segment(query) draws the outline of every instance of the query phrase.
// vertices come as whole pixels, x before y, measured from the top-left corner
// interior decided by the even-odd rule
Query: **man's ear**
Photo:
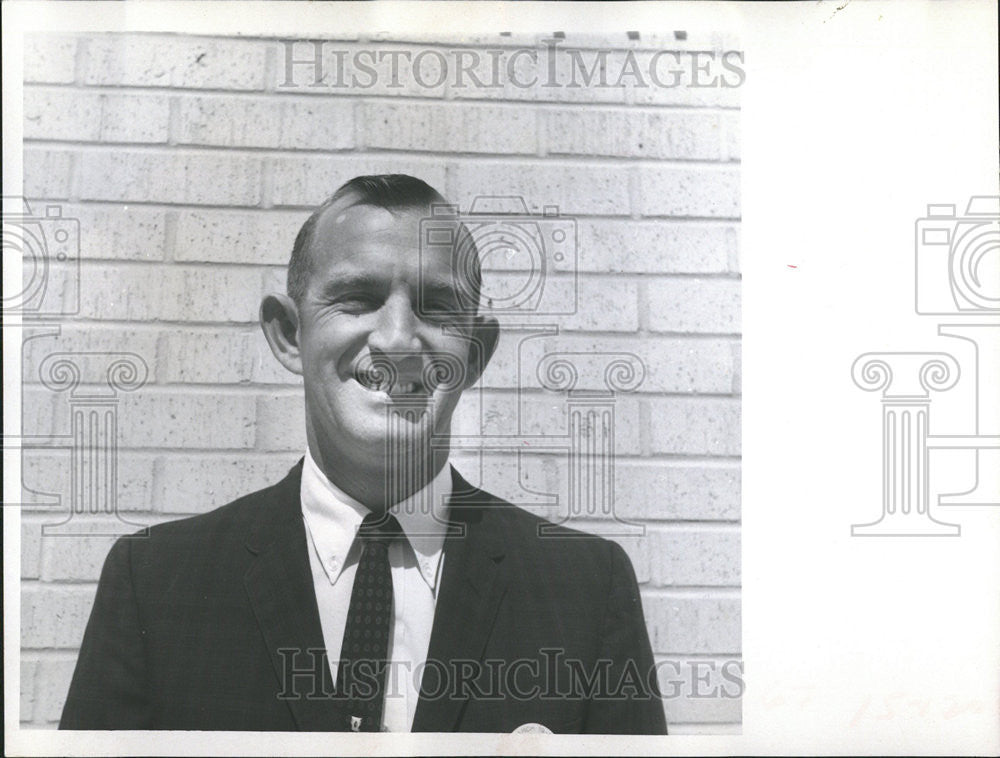
[[[283,294],[269,294],[263,298],[260,309],[260,321],[262,329],[272,352],[277,359],[286,369],[295,374],[302,375],[302,362],[299,346],[299,318],[296,304],[292,298]]]
[[[472,329],[466,380],[462,389],[467,389],[478,381],[493,355],[498,343],[500,331],[497,319],[492,316],[476,315]]]

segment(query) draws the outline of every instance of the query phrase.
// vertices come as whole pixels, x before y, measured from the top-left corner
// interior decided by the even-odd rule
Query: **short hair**
[[[353,178],[343,184],[309,216],[297,234],[289,261],[287,277],[287,293],[296,303],[300,302],[306,291],[311,270],[311,248],[317,224],[322,215],[327,209],[347,196],[354,195],[354,202],[347,206],[366,205],[382,208],[390,212],[425,209],[447,202],[441,193],[422,180],[405,174],[384,174],[380,175],[364,175]],[[470,279],[469,283],[477,301],[481,285],[481,270],[478,252],[470,234],[461,226],[456,239],[456,250],[461,247],[464,265],[458,266]]]

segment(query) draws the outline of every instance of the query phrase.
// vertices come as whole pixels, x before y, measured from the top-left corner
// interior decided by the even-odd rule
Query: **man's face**
[[[364,204],[339,209],[335,204],[318,219],[310,248],[311,270],[308,285],[299,306],[298,341],[304,379],[308,428],[311,445],[327,464],[370,464],[384,458],[389,437],[407,447],[418,445],[428,457],[431,451],[425,444],[431,435],[448,435],[452,414],[468,377],[472,315],[455,315],[461,308],[450,246],[420,246],[420,210],[389,211]]]

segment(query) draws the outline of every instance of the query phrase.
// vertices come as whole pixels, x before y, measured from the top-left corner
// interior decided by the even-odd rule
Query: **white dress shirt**
[[[452,488],[451,467],[446,463],[435,478],[423,489],[388,509],[397,519],[406,537],[392,542],[388,551],[393,587],[393,622],[389,645],[389,661],[382,731],[407,732],[411,729],[419,696],[420,680],[428,652],[443,556],[446,509]],[[307,450],[305,457],[301,482],[302,511],[310,546],[309,555],[324,640],[332,676],[335,681],[357,565],[361,555],[361,542],[355,542],[356,531],[370,510],[331,483]]]

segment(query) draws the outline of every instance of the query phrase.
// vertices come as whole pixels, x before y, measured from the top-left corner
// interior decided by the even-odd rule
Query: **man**
[[[478,311],[480,276],[478,256],[467,230],[455,221],[452,234],[421,240],[421,221],[443,197],[421,180],[401,175],[353,178],[310,216],[296,239],[288,272],[288,293],[267,296],[261,305],[261,327],[281,365],[304,378],[307,453],[282,482],[201,516],[153,527],[147,536],[119,540],[107,558],[62,718],[62,729],[104,729],[436,731],[508,732],[521,728],[570,733],[666,733],[635,576],[624,552],[614,543],[567,529],[539,532],[544,521],[470,485],[447,464],[451,417],[463,390],[476,383],[497,345],[498,323]]]

